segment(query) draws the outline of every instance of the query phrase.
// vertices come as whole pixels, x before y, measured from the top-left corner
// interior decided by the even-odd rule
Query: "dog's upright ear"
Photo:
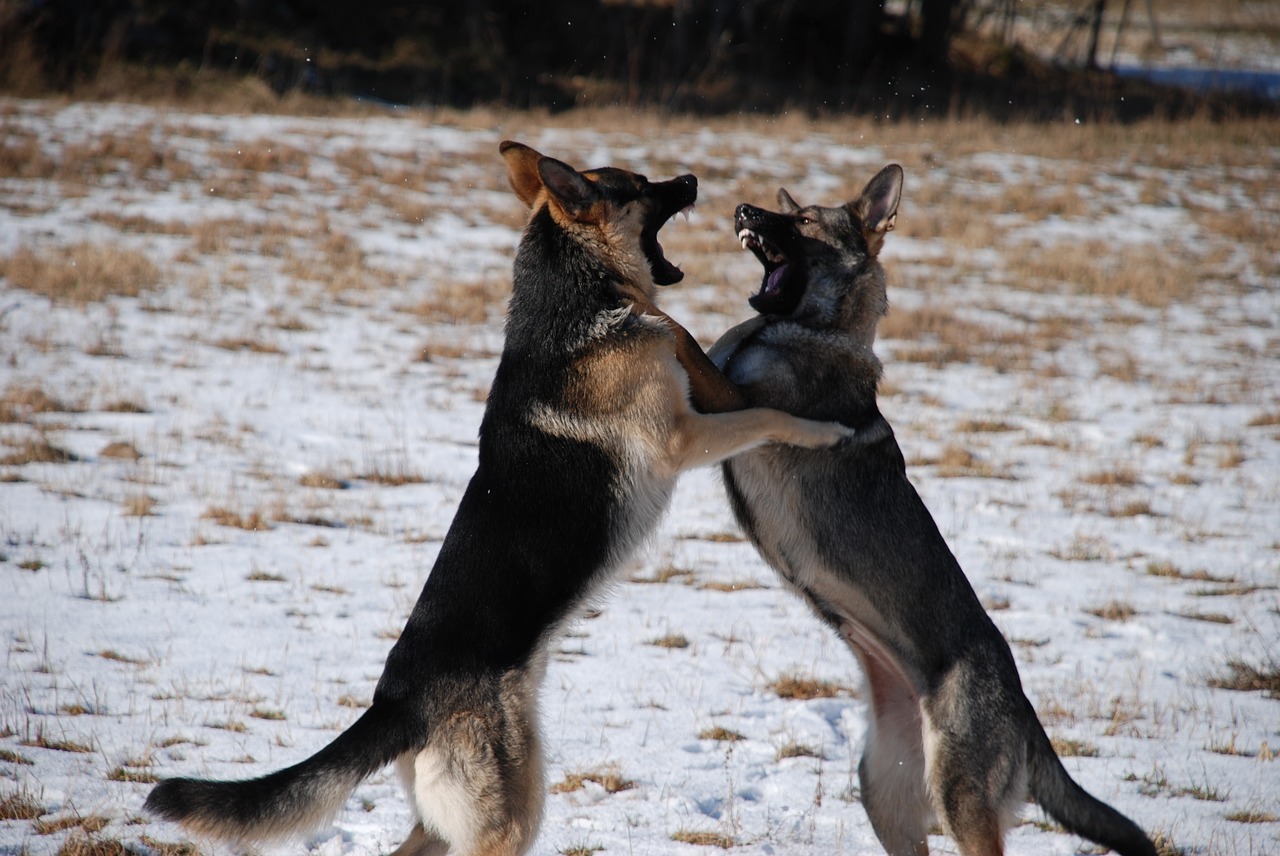
[[[530,147],[521,143],[508,140],[500,144],[499,151],[505,160],[508,168],[510,185],[518,197],[527,207],[532,207],[543,187],[538,167],[544,156]]]
[[[576,221],[589,220],[591,210],[601,198],[601,194],[592,181],[585,177],[572,167],[554,158],[544,157],[538,164],[538,172],[544,187],[569,217]]]
[[[785,214],[793,214],[802,207],[795,201],[785,188],[780,188],[777,194],[776,198],[781,212]]]
[[[887,233],[895,228],[897,211],[901,196],[903,180],[903,170],[898,164],[891,164],[882,169],[867,185],[859,198],[848,205],[851,212],[861,224],[864,238],[872,255],[878,255]]]

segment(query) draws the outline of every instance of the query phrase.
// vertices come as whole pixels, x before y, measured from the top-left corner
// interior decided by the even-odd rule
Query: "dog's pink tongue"
[[[770,295],[780,293],[782,289],[782,280],[786,266],[782,265],[769,273],[767,277],[765,286],[764,293]]]

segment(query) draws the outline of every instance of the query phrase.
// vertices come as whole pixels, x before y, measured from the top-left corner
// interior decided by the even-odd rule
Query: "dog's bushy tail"
[[[252,780],[222,781],[179,778],[163,780],[150,792],[143,809],[159,817],[179,823],[192,832],[232,842],[265,842],[313,831],[336,815],[349,795],[362,781],[412,747],[415,741],[410,729],[404,727],[402,718],[376,703],[336,739],[314,755],[294,766]]]
[[[1135,823],[1112,807],[1090,795],[1072,779],[1063,766],[1043,729],[1037,723],[1029,740],[1028,753],[1028,781],[1030,792],[1041,807],[1060,824],[1073,833],[1103,845],[1123,856],[1159,856],[1155,845]]]

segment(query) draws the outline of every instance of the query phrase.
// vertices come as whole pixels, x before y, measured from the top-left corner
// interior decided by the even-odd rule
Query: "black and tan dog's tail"
[[[143,808],[155,816],[178,823],[192,832],[232,842],[277,840],[313,831],[336,815],[351,792],[365,779],[410,749],[413,741],[397,715],[376,703],[331,743],[306,760],[285,769],[252,780],[224,781],[178,778],[163,780],[152,790]]]
[[[1038,804],[1051,816],[1071,832],[1107,847],[1123,856],[1157,856],[1158,852],[1150,838],[1131,820],[1110,806],[1092,796],[1075,782],[1066,771],[1042,728],[1036,727],[1028,742],[1028,788]]]

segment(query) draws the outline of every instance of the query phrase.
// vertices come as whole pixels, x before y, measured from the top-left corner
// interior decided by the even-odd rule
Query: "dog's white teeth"
[[[750,240],[749,236],[744,234],[740,238],[741,245],[744,250],[749,249]]]

